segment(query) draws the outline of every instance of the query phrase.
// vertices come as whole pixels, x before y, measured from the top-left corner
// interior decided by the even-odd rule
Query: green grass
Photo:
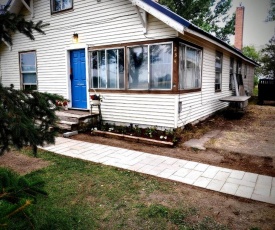
[[[68,158],[41,151],[39,153],[40,157],[53,163],[48,167],[27,175],[28,178],[33,179],[39,178],[45,181],[45,190],[49,194],[47,198],[43,197],[38,197],[37,203],[31,207],[36,221],[36,229],[52,229],[56,230],[81,229],[85,230],[90,229],[225,229],[225,227],[208,218],[204,218],[196,223],[187,222],[189,218],[196,217],[199,213],[196,207],[191,207],[186,204],[184,194],[179,195],[176,191],[177,185],[172,182],[156,179],[156,178],[124,170],[92,163],[76,159]],[[8,229],[20,229],[16,223]]]

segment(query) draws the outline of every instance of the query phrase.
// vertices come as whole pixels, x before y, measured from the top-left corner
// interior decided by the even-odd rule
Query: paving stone
[[[223,186],[220,191],[221,192],[228,194],[235,195],[236,192],[239,186],[239,185],[231,183],[226,182]]]
[[[199,164],[196,162],[191,161],[187,162],[184,166],[184,168],[189,169],[193,169]]]
[[[259,175],[257,180],[256,184],[261,184],[266,186],[271,187],[272,183],[272,177],[263,175]]]
[[[145,166],[146,165],[139,163],[137,163],[129,167],[131,170],[136,171]]]
[[[178,170],[173,174],[176,176],[181,177],[185,177],[191,170],[190,169],[182,168]]]
[[[252,195],[254,189],[252,187],[248,187],[246,186],[240,185],[237,190],[235,194],[236,195],[241,197],[248,198],[250,199]]]
[[[230,175],[229,177],[231,178],[238,179],[242,179],[244,176],[245,172],[243,171],[233,170]]]
[[[221,171],[217,172],[217,173],[214,178],[214,179],[219,180],[226,181],[230,174],[229,172],[224,172]]]
[[[210,165],[200,163],[198,164],[197,165],[194,169],[198,171],[205,172],[206,170],[209,166]]]
[[[211,178],[211,179],[215,177],[215,175],[219,172],[219,168],[214,166],[209,166],[206,170],[202,175],[204,177]]]
[[[261,195],[264,196],[268,196],[266,197],[270,196],[271,191],[271,187],[268,186],[268,187],[261,184],[256,184],[255,188],[254,189],[253,194]]]
[[[201,177],[201,175],[194,183],[193,185],[200,187],[205,188],[207,187],[211,180],[210,178]]]
[[[192,185],[195,181],[195,180],[188,178],[186,178],[174,175],[172,175],[167,179],[169,179],[180,182]]]
[[[243,180],[236,179],[232,178],[228,177],[230,178],[227,178],[226,182],[231,183],[232,183],[244,186],[253,188],[255,187],[255,183]]]
[[[212,179],[209,184],[208,184],[206,188],[212,190],[216,191],[220,191],[223,186],[225,182],[224,181]]]
[[[137,170],[135,170],[142,173],[146,173],[146,174],[151,170],[155,167],[154,166],[148,165],[144,165],[144,166]]]
[[[196,181],[200,176],[201,176],[202,172],[194,170],[190,171],[185,177],[186,178],[192,179]]]
[[[245,172],[245,174],[243,178],[243,180],[249,181],[252,182],[256,182],[257,180],[258,174],[253,173]]]
[[[251,199],[264,202],[272,204],[275,204],[275,198],[273,197],[268,197],[256,194],[252,194],[252,195]]]
[[[274,197],[275,200],[275,187],[272,187],[271,191],[271,195],[269,196]]]
[[[175,170],[171,169],[165,169],[165,170],[161,172],[158,176],[165,178],[168,178],[175,173]]]

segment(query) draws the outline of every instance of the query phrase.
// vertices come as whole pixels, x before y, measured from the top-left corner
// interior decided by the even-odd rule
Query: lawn
[[[53,164],[45,168],[26,175],[30,179],[40,178],[46,182],[45,189],[48,193],[48,197],[38,197],[37,204],[33,205],[32,209],[36,222],[36,229],[67,229],[165,229],[226,229],[226,227],[205,216],[199,219],[199,214],[200,210],[196,207],[189,206],[186,201],[186,195],[176,189],[180,186],[176,183],[158,179],[153,177],[115,168],[92,163],[76,159],[68,158],[45,152],[40,151],[39,156],[45,160],[49,161]],[[18,223],[14,221],[14,226],[9,226],[9,229],[20,229]]]

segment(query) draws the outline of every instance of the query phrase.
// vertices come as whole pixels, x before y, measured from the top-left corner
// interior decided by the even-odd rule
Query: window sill
[[[72,8],[68,8],[70,9],[59,10],[61,11],[54,11],[56,12],[51,11],[51,15],[53,16],[64,13],[72,12],[75,10]]]
[[[215,90],[215,93],[221,92],[221,89],[217,90]]]
[[[199,92],[201,91],[201,88],[196,88],[192,89],[180,89],[179,92],[182,93],[186,93]]]

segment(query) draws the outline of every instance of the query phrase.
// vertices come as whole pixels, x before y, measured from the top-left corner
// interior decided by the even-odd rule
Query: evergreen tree
[[[206,31],[214,35],[224,41],[229,43],[229,36],[234,35],[235,25],[235,13],[231,18],[228,14],[228,11],[231,7],[232,0],[160,0],[160,3],[167,6],[173,11],[184,18]],[[222,23],[225,26],[221,26]]]
[[[270,39],[269,44],[266,44],[266,47],[261,50],[262,55],[261,62],[263,64],[262,69],[262,71],[264,75],[269,77],[275,79],[275,36],[274,36]]]
[[[267,22],[271,21],[275,21],[275,0],[270,0],[270,9],[268,13],[268,15],[266,19]]]
[[[54,106],[57,100],[64,101],[63,97],[54,94],[35,92],[36,91],[28,92],[14,89],[13,86],[9,87],[3,87],[0,83],[0,154],[2,154],[12,146],[13,146],[19,149],[27,145],[32,146],[34,155],[36,155],[38,145],[42,146],[46,143],[54,143],[57,132],[57,127],[56,123],[58,119],[54,112],[60,107]]]
[[[8,10],[9,5],[6,5],[3,11],[0,15],[0,42],[3,40],[9,44],[10,45],[12,45],[12,34],[17,31],[24,34],[25,35],[32,40],[36,39],[35,38],[32,31],[36,31],[41,34],[46,34],[43,30],[44,27],[50,25],[48,24],[43,24],[43,20],[42,22],[41,20],[36,23],[32,21],[27,21],[24,19],[24,15],[12,13],[11,14]]]

